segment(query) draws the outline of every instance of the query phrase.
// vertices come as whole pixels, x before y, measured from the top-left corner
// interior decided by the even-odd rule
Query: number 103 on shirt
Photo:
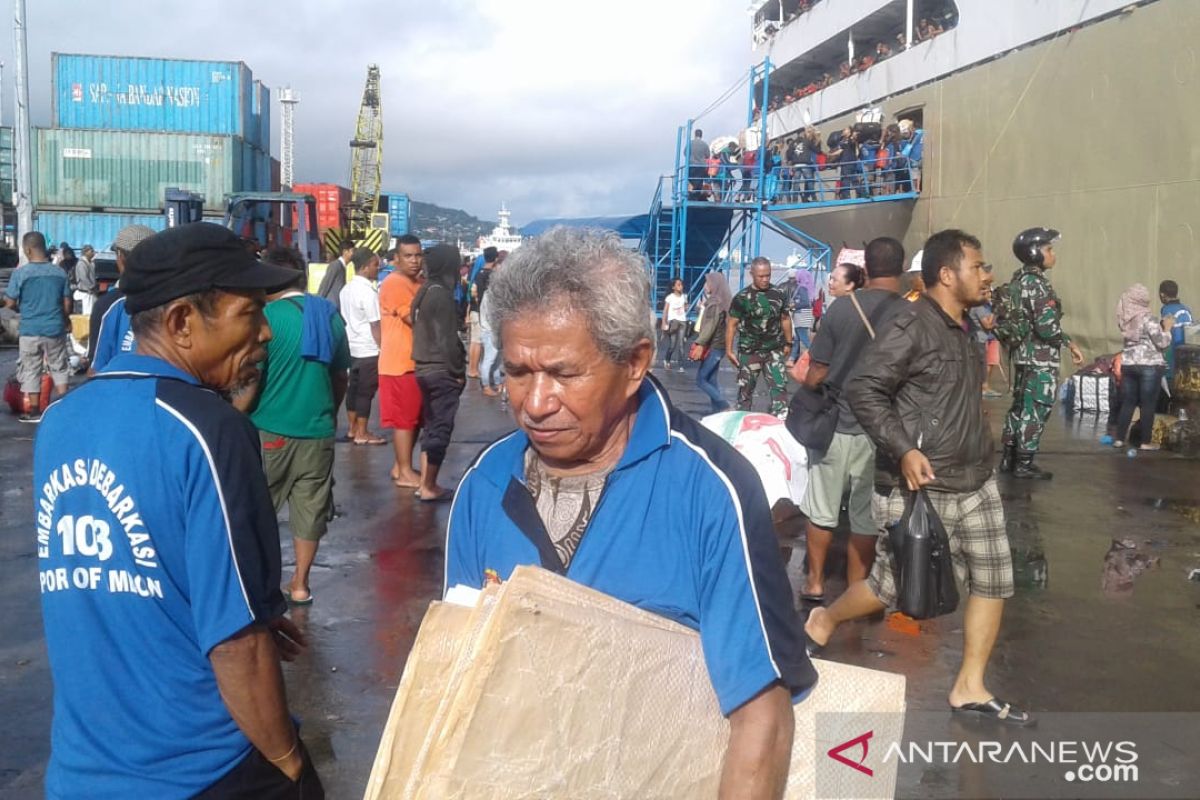
[[[63,554],[67,556],[78,555],[97,558],[101,561],[106,561],[112,556],[113,548],[110,538],[110,527],[108,523],[89,515],[77,517],[66,515],[57,522],[56,531],[62,540]]]

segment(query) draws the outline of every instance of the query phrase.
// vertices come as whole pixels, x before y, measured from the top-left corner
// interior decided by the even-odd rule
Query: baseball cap
[[[154,308],[181,297],[215,289],[278,291],[294,283],[297,276],[296,270],[263,262],[247,251],[242,242],[233,232],[217,224],[200,222],[171,228],[146,238],[129,253],[121,280],[121,288],[126,294],[126,310],[132,314]]]
[[[909,273],[918,273],[922,271],[923,248],[914,255],[909,267],[906,271]]]
[[[120,230],[111,246],[112,251],[121,250],[127,253],[131,252],[138,244],[154,235],[155,231],[147,226],[138,224],[132,224],[124,227]]]

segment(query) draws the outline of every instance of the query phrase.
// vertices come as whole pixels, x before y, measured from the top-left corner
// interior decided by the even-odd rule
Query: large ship
[[[498,213],[498,222],[489,235],[479,237],[476,250],[480,252],[487,247],[494,247],[499,251],[513,251],[522,244],[522,236],[511,227],[511,213],[503,202]]]
[[[906,201],[784,211],[780,216],[799,229],[835,247],[882,235],[899,237],[912,253],[933,230],[958,226],[979,236],[1002,281],[1016,268],[1009,246],[1017,231],[1040,224],[1064,233],[1054,280],[1064,300],[1067,328],[1093,352],[1117,346],[1113,307],[1120,290],[1138,281],[1155,291],[1160,279],[1176,279],[1186,297],[1200,296],[1200,250],[1195,233],[1200,215],[1200,106],[1195,100],[1200,82],[1200,16],[1195,0],[821,0],[770,0],[753,5],[754,64],[770,59],[767,136],[774,141],[815,125],[824,136],[853,122],[866,110],[881,109],[884,124],[906,120],[925,132],[919,197]]]

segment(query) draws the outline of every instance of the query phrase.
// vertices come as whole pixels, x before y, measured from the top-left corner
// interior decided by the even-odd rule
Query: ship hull
[[[1177,280],[1186,301],[1200,292],[1200,104],[1194,102],[1200,88],[1200,16],[1188,0],[1161,0],[1035,44],[887,99],[881,104],[888,116],[919,108],[926,133],[922,195],[911,207],[881,211],[879,206],[910,204],[880,203],[857,211],[789,212],[780,217],[834,247],[887,234],[901,239],[913,253],[931,232],[953,226],[978,235],[1002,282],[1017,268],[1009,247],[1016,232],[1039,224],[1063,231],[1053,280],[1064,301],[1065,326],[1092,355],[1120,348],[1113,311],[1119,292],[1134,282],[1144,283],[1154,293],[1161,279]],[[851,114],[818,123],[823,134],[853,120]]]

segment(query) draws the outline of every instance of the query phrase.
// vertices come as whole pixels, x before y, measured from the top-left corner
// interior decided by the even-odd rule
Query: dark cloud
[[[491,218],[503,200],[519,222],[546,216],[644,211],[659,175],[669,171],[674,157],[676,127],[728,87],[749,65],[749,24],[737,5],[719,0],[656,2],[613,0],[600,4],[442,0],[435,2],[300,2],[256,4],[219,0],[197,4],[149,4],[130,0],[84,3],[74,0],[28,0],[29,48],[33,124],[49,125],[49,55],[52,50],[243,61],[273,90],[288,85],[302,93],[296,121],[296,180],[349,182],[349,150],[368,62],[381,65],[385,129],[384,188]],[[711,134],[736,128],[746,103],[741,93],[703,124]],[[0,52],[11,88],[11,39]],[[273,152],[278,155],[278,112],[275,108]]]

